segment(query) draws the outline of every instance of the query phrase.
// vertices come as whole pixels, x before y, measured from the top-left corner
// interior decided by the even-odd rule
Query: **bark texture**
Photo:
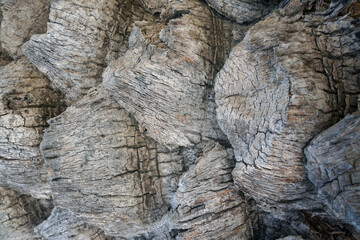
[[[106,236],[103,230],[88,225],[86,221],[82,218],[70,211],[55,207],[51,213],[50,217],[35,228],[35,232],[44,239],[55,240],[59,239],[88,240],[117,240],[117,238],[111,237]]]
[[[309,177],[316,189],[319,199],[324,202],[329,215],[340,221],[344,222],[352,226],[360,234],[360,141],[360,116],[358,111],[356,114],[347,116],[340,122],[323,132],[311,141],[305,150],[307,161],[306,167],[308,171]]]
[[[360,238],[359,182],[360,136],[360,2],[356,0],[157,0],[0,0],[0,202],[0,239],[101,240],[189,240],[212,239],[271,240],[275,239],[352,240]]]
[[[143,236],[157,236],[157,229],[162,225],[173,225],[170,221],[162,220],[171,208],[172,198],[177,189],[180,176],[191,163],[187,163],[191,157],[186,157],[191,153],[190,149],[169,151],[152,140],[142,136],[134,119],[102,88],[94,88],[83,99],[69,108],[59,116],[49,121],[50,128],[46,130],[41,147],[42,152],[45,158],[46,165],[50,170],[50,182],[55,205],[73,212],[90,224],[104,229],[107,234],[128,239]],[[235,188],[231,180],[231,165],[232,158],[226,158],[226,151],[222,151],[222,155],[213,154],[213,161],[227,161],[223,175],[218,176],[203,172],[206,176],[214,178],[213,181],[221,186],[215,185],[214,194],[229,198],[234,201],[235,209],[228,207],[229,214],[240,217],[239,212],[246,215],[247,211],[242,211],[246,203],[240,207],[235,205],[238,201]],[[223,223],[224,226],[235,224],[240,220],[233,218]],[[218,207],[209,204],[208,210],[211,214]],[[214,163],[214,173],[218,173],[221,168]],[[196,183],[202,182],[206,185],[206,179],[195,179]],[[192,191],[197,195],[201,193],[201,188]],[[250,232],[251,228],[243,227]],[[187,221],[183,216],[180,220]],[[232,190],[227,189],[232,184]],[[207,169],[202,167],[200,171]]]
[[[270,13],[272,9],[276,7],[280,1],[278,0],[255,0],[251,1],[247,0],[206,0],[210,6],[220,13],[224,15],[229,18],[233,19],[239,23],[250,23],[260,19]]]
[[[39,149],[39,146],[42,139],[43,130],[47,127],[46,122],[49,118],[56,116],[62,111],[63,107],[61,103],[61,94],[53,89],[51,84],[47,78],[41,73],[24,57],[1,68],[0,69],[0,172],[0,184],[7,186],[37,198],[49,198],[51,193],[46,170],[43,166],[44,161]]]
[[[49,12],[50,0],[1,0],[2,16],[1,31],[0,40],[2,47],[12,58],[17,59],[23,55],[21,48],[24,43],[29,40],[32,35],[46,32],[46,28],[49,16]]]
[[[34,227],[40,223],[49,216],[51,207],[51,202],[45,200],[41,201],[35,199],[25,195],[23,195],[8,188],[0,187],[0,238],[3,239],[15,240],[22,239],[39,239],[40,236],[34,233]]]
[[[217,124],[215,116],[215,107],[213,87],[215,72],[221,67],[231,45],[230,33],[226,29],[227,23],[216,17],[202,1],[187,1],[181,2],[175,1],[169,5],[167,9],[161,13],[161,17],[165,22],[156,23],[146,22],[136,22],[130,40],[130,50],[121,58],[111,63],[104,73],[104,86],[112,92],[120,104],[126,108],[137,119],[148,135],[160,143],[170,148],[175,148],[181,146],[190,146],[209,139],[226,140]]]
[[[46,74],[56,86],[64,92],[69,102],[71,102],[86,94],[87,91],[101,82],[101,74],[107,62],[116,58],[127,50],[127,42],[131,27],[134,20],[152,19],[152,16],[148,14],[128,0],[100,0],[78,0],[74,1],[66,0],[60,1],[52,1],[50,9],[50,21],[47,25],[47,30],[46,34],[38,35],[33,36],[30,41],[25,44],[23,48],[24,53],[40,71]]]
[[[218,74],[216,84],[217,115],[219,123],[231,142],[238,162],[233,173],[235,181],[239,187],[254,197],[263,209],[280,215],[292,209],[309,209],[319,207],[312,191],[312,184],[307,180],[303,149],[311,139],[347,114],[357,110],[357,95],[359,91],[360,48],[358,32],[358,22],[349,17],[327,22],[324,16],[310,12],[306,1],[290,1],[285,6],[251,28],[242,42],[234,48],[224,67]]]
[[[178,190],[176,191],[172,205],[175,211],[171,219],[173,231],[177,230],[177,238],[189,240],[192,239],[237,239],[241,236],[242,239],[251,239],[255,236],[252,229],[258,224],[258,214],[253,200],[247,200],[241,192],[234,185],[231,177],[231,173],[234,163],[233,158],[234,158],[232,149],[225,149],[218,144],[210,144],[205,147],[203,156],[196,160],[195,164],[180,178]]]
[[[50,127],[45,133],[41,148],[47,167],[51,169],[50,180],[55,205],[72,211],[83,217],[91,224],[99,226],[109,234],[130,238],[145,233],[148,225],[159,220],[169,207],[169,194],[176,191],[177,179],[183,169],[182,160],[173,153],[158,148],[155,141],[142,137],[133,118],[115,102],[105,89],[91,89],[85,97],[56,118],[49,121]]]

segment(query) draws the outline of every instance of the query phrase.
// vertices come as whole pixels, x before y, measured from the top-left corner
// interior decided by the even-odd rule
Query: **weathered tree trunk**
[[[360,81],[360,2],[355,0],[158,0],[23,0],[0,0],[0,239],[120,239],[153,240],[228,239],[354,239],[360,238],[359,171],[360,147],[359,113]]]

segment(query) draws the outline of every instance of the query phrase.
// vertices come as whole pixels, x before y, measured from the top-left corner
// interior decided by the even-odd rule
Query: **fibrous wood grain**
[[[174,1],[162,12],[161,17],[164,21],[158,22],[136,22],[130,40],[130,50],[122,57],[110,64],[103,75],[103,85],[110,90],[120,104],[134,116],[149,136],[158,142],[170,148],[175,148],[181,146],[190,146],[205,140],[214,139],[218,141],[227,141],[216,123],[213,85],[216,71],[220,69],[231,46],[231,33],[227,31],[230,24],[223,21],[213,14],[203,2],[197,1]]]
[[[103,0],[99,1],[95,0],[77,0],[75,1],[63,0],[61,1],[52,1],[50,9],[50,21],[47,25],[47,34],[35,35],[23,46],[24,53],[40,71],[47,75],[54,84],[65,93],[69,103],[73,102],[85,94],[90,88],[94,87],[101,82],[101,74],[108,61],[115,59],[127,50],[127,42],[133,21],[145,19],[152,19],[151,15],[144,12],[141,8],[136,6],[130,0]]]
[[[280,0],[255,0],[251,1],[247,0],[206,0],[210,6],[220,13],[230,18],[235,20],[239,23],[250,23],[259,20],[268,14],[279,4]]]
[[[326,205],[326,210],[331,218],[341,221],[350,225],[360,234],[360,138],[360,116],[358,113],[346,116],[344,119],[314,138],[306,148],[305,152],[307,159],[306,167],[308,171],[309,178],[316,188],[318,198]]]
[[[58,92],[54,90],[49,80],[41,73],[25,58],[20,59],[0,68],[0,184],[10,187],[23,193],[30,194],[34,197],[41,198],[49,198],[51,194],[50,188],[47,177],[47,172],[43,165],[44,162],[39,149],[40,144],[44,130],[47,126],[46,121],[52,117],[57,116],[64,108],[64,102],[62,102],[62,95]]]
[[[52,205],[50,201],[44,200],[40,201],[29,196],[21,194],[8,188],[4,187],[0,187],[0,238],[3,239],[12,240],[27,239],[31,240],[40,239],[40,236],[34,233],[34,227],[39,224],[48,217],[51,211]]]
[[[130,238],[146,233],[149,226],[160,219],[167,212],[170,205],[171,195],[176,191],[178,179],[183,171],[183,159],[174,152],[169,152],[150,139],[142,137],[135,120],[102,88],[94,88],[83,99],[72,106],[59,116],[49,121],[50,127],[45,133],[41,148],[47,166],[50,170],[50,183],[55,205],[73,212],[84,218],[88,223],[103,228],[108,235]]]
[[[234,163],[234,157],[232,149],[226,149],[218,144],[210,143],[205,147],[203,156],[198,159],[180,179],[178,188],[173,201],[173,208],[175,211],[171,219],[173,229],[177,229],[178,239],[240,239],[252,239],[254,235],[253,229],[258,225],[258,214],[253,200],[248,200],[244,196],[235,186],[231,177],[231,173]]]
[[[0,40],[2,47],[13,59],[17,59],[23,56],[22,49],[22,45],[29,40],[32,35],[46,32],[46,28],[49,17],[50,0],[1,0],[2,18]]]
[[[359,48],[358,23],[350,17],[340,17],[335,21],[324,21],[325,16],[307,12],[307,2],[299,1],[291,1],[285,6],[251,28],[242,42],[234,48],[224,67],[219,73],[216,80],[217,117],[221,127],[227,135],[235,150],[235,154],[238,162],[233,173],[234,179],[239,187],[254,197],[262,208],[279,215],[291,209],[310,209],[319,207],[312,192],[313,186],[306,177],[304,148],[312,138],[339,120],[346,114],[357,110],[357,94],[360,89],[359,79],[360,59]]]

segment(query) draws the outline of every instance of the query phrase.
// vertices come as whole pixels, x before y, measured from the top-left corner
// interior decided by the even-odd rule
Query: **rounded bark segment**
[[[185,168],[183,158],[175,152],[170,152],[159,146],[152,140],[142,137],[136,122],[125,109],[121,108],[104,88],[93,88],[83,99],[72,106],[56,118],[49,120],[50,127],[46,130],[41,145],[41,149],[50,173],[50,183],[55,205],[61,208],[72,211],[91,225],[101,228],[110,236],[120,236],[126,239],[132,239],[148,232],[152,225],[155,225],[168,210],[172,195],[176,191],[178,179]]]
[[[173,204],[174,213],[171,218],[172,233],[176,234],[176,239],[182,239],[186,240],[195,239],[253,239],[254,235],[253,231],[258,222],[258,217],[255,204],[253,200],[247,200],[241,192],[235,186],[232,179],[231,172],[234,166],[234,157],[232,149],[226,149],[219,144],[209,143],[204,149],[204,155],[199,157],[186,173],[181,177],[178,188],[174,197]]]
[[[25,239],[33,240],[41,238],[40,236],[34,233],[34,227],[39,224],[50,215],[51,210],[52,206],[50,202],[44,200],[40,201],[19,193],[8,188],[0,187],[0,239],[6,239],[10,240]]]
[[[306,148],[305,152],[307,159],[306,167],[308,171],[309,178],[314,185],[316,189],[318,197],[326,206],[325,210],[330,218],[350,225],[357,233],[360,237],[360,142],[360,112],[347,116],[340,122],[315,137]]]
[[[47,23],[49,19],[50,0],[2,0],[1,6],[3,17],[1,24],[1,29],[0,40],[2,47],[12,58],[17,59],[23,56],[22,49],[22,45],[29,40],[32,35],[46,32]]]
[[[39,70],[46,74],[50,79],[60,90],[64,92],[67,98],[70,103],[85,95],[90,88],[94,87],[101,82],[101,74],[108,61],[118,58],[121,55],[127,50],[127,41],[131,30],[131,26],[134,20],[152,19],[152,15],[145,13],[143,9],[132,4],[131,0],[76,0],[74,1],[66,0],[51,1],[50,16],[50,21],[47,26],[47,30],[46,34],[38,35],[33,36],[23,47],[23,52]]]
[[[224,67],[217,76],[216,85],[217,118],[221,127],[228,137],[235,150],[235,154],[238,162],[233,173],[237,185],[254,197],[263,209],[279,214],[290,209],[309,209],[318,207],[311,199],[312,184],[307,180],[305,168],[305,158],[303,149],[311,139],[323,130],[332,125],[347,113],[357,109],[357,95],[359,91],[360,47],[359,38],[356,32],[356,21],[349,17],[339,18],[335,21],[325,22],[323,16],[304,13],[307,2],[292,1],[288,4],[251,28],[242,42],[234,48]]]
[[[220,13],[224,15],[229,18],[236,20],[239,24],[246,23],[250,23],[259,20],[263,17],[270,13],[280,2],[280,0],[222,0],[206,0],[210,6]]]
[[[121,58],[112,62],[103,74],[103,84],[115,96],[116,100],[134,116],[149,136],[158,142],[170,148],[175,148],[181,146],[190,146],[205,140],[211,140],[226,141],[226,137],[220,130],[216,121],[214,95],[213,89],[215,72],[220,69],[226,57],[231,42],[226,27],[230,25],[214,16],[205,4],[199,1],[188,1],[182,2],[174,1],[161,16],[164,21],[159,23],[141,22],[136,22],[130,40],[131,49]]]
[[[25,58],[20,59],[0,68],[0,183],[23,193],[29,194],[37,198],[50,198],[50,188],[48,184],[47,172],[43,166],[43,161],[39,147],[42,137],[44,128],[47,126],[46,122],[48,119],[57,115],[64,110],[64,104],[61,94],[52,88],[51,82],[41,73]]]

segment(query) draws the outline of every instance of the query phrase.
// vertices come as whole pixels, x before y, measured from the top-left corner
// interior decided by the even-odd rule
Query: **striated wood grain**
[[[47,34],[35,35],[24,45],[23,50],[24,53],[40,71],[47,75],[54,84],[65,93],[69,103],[73,102],[85,94],[90,88],[94,87],[101,82],[101,74],[108,61],[115,59],[127,50],[127,42],[133,21],[145,19],[152,19],[152,15],[148,14],[128,0],[103,0],[99,1],[95,0],[77,0],[75,1],[64,0],[60,1],[52,1],[50,9],[50,21],[47,25]]]
[[[314,138],[306,148],[305,152],[307,159],[306,167],[308,171],[309,178],[314,185],[316,189],[318,197],[326,206],[326,210],[331,218],[351,225],[360,237],[360,173],[360,117],[359,112],[355,114],[347,116],[341,121],[323,132]]]
[[[216,85],[217,117],[221,127],[227,135],[235,150],[235,154],[238,162],[233,173],[235,181],[239,187],[254,197],[260,206],[267,211],[281,215],[291,209],[313,209],[319,207],[312,190],[312,185],[306,177],[304,148],[312,138],[339,120],[346,114],[357,110],[357,94],[360,90],[359,77],[360,61],[359,48],[358,23],[350,17],[337,18],[336,21],[325,21],[323,15],[306,12],[307,2],[291,1],[285,6],[251,28],[242,42],[234,48],[224,67],[217,76]]]
[[[40,239],[39,235],[34,233],[34,227],[39,224],[49,216],[51,211],[52,205],[50,201],[44,200],[40,201],[30,197],[31,196],[24,195],[14,191],[8,188],[0,187],[0,239],[13,240],[27,239],[31,240]]]
[[[37,198],[49,198],[51,194],[46,171],[43,166],[44,162],[40,152],[39,146],[43,135],[43,130],[47,127],[46,120],[57,115],[64,109],[64,105],[61,94],[53,89],[51,84],[47,78],[42,74],[25,58],[20,59],[0,68],[0,184],[7,186]]]
[[[205,147],[203,156],[197,159],[193,166],[182,176],[179,183],[179,187],[176,193],[172,204],[175,211],[171,219],[172,224],[173,232],[177,233],[177,239],[252,239],[254,235],[253,229],[258,225],[258,214],[253,200],[247,200],[244,196],[235,186],[230,175],[234,165],[234,157],[232,149],[226,149],[218,144],[210,143]]]
[[[176,191],[178,179],[182,173],[184,166],[183,159],[174,152],[170,152],[158,145],[152,140],[142,137],[134,120],[103,88],[95,88],[90,91],[86,97],[72,106],[59,116],[49,121],[50,127],[46,131],[41,145],[41,149],[51,176],[50,183],[55,205],[71,211],[84,218],[89,224],[103,228],[108,235],[119,236],[129,239],[146,233],[148,227],[156,222],[168,211],[172,194]]]
[[[21,48],[24,43],[29,40],[32,35],[46,32],[46,28],[49,17],[50,0],[4,0],[1,2],[2,14],[2,18],[0,40],[2,47],[13,59],[17,59],[23,56]]]
[[[279,0],[255,0],[251,1],[247,0],[206,0],[210,6],[220,13],[227,17],[235,20],[239,23],[249,23],[257,21],[271,12],[280,2]]]
[[[231,26],[230,22],[223,21],[212,13],[205,4],[199,1],[173,1],[161,15],[162,21],[158,23],[144,22],[136,22],[130,40],[130,50],[121,58],[112,62],[103,74],[103,85],[110,90],[120,104],[134,116],[149,136],[158,142],[170,148],[175,148],[181,146],[190,146],[205,140],[227,141],[217,124],[215,114],[215,107],[213,86],[215,73],[220,69],[231,47],[231,34],[229,30]]]
[[[360,237],[359,224],[359,114],[360,98],[360,40],[359,1],[355,0],[107,0],[0,0],[0,202],[0,239],[99,239],[167,240],[214,239],[315,239],[354,240]]]
[[[70,211],[55,207],[51,213],[50,217],[43,222],[35,228],[35,232],[44,239],[53,240],[63,239],[84,240],[117,240],[117,238],[111,237],[106,236],[104,232],[100,229],[88,225],[86,221],[82,218]]]

